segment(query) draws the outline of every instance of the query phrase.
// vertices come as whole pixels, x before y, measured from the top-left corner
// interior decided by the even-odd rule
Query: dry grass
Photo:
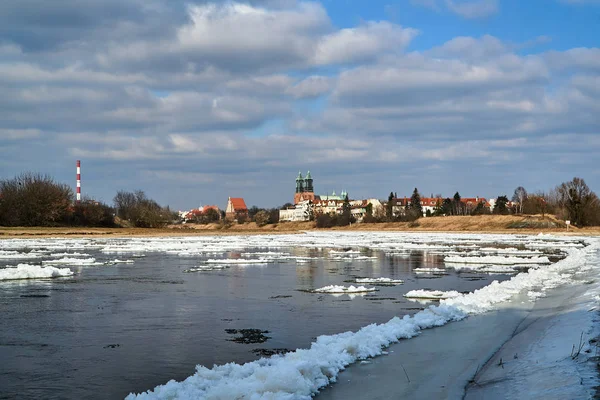
[[[600,235],[600,227],[587,228],[581,229],[571,227],[567,233],[564,223],[551,216],[495,216],[460,216],[421,218],[414,224],[397,222],[376,224],[354,224],[350,226],[321,230],[348,231],[399,231],[422,232],[470,232],[493,233],[536,234],[541,232],[548,233],[580,235]],[[225,226],[219,224],[199,225],[191,224],[170,226],[166,228],[156,229],[126,228],[0,228],[0,238],[23,237],[77,237],[100,236],[125,237],[130,236],[181,236],[214,235],[257,234],[282,233],[292,234],[304,231],[317,230],[314,222],[288,222],[260,227],[254,223],[236,224]]]

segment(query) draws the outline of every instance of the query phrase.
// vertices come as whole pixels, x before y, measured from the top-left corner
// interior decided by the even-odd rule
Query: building
[[[294,204],[298,204],[305,201],[314,201],[316,197],[314,191],[313,184],[313,180],[311,176],[310,171],[308,171],[306,177],[303,178],[300,171],[296,180],[296,189],[294,197]]]
[[[296,222],[309,221],[313,213],[313,205],[310,200],[306,200],[297,204],[293,207],[282,210],[279,211],[279,222]]]
[[[229,197],[225,214],[225,218],[229,220],[236,220],[240,218],[240,217],[244,218],[248,218],[248,209],[245,202],[243,198],[235,198]]]
[[[180,219],[185,223],[194,221],[201,221],[203,217],[207,217],[209,210],[214,210],[216,214],[216,219],[219,220],[221,219],[221,212],[218,206],[214,205],[208,205],[206,206],[200,206],[199,208],[186,211],[180,211],[178,212]]]
[[[482,203],[484,207],[493,209],[493,205],[489,204],[493,201],[488,202],[485,198],[474,197],[476,198],[461,198],[461,202],[463,205],[461,213],[469,214],[476,208],[479,203]],[[430,198],[421,198],[421,206],[424,218],[427,215],[428,210],[431,215],[443,206],[444,199],[440,197],[434,197]],[[411,201],[410,197],[406,197],[402,198],[397,198],[393,199],[392,211],[394,216],[403,215],[407,207],[411,206]]]
[[[370,205],[371,211],[373,216],[379,215],[383,213],[383,206],[381,202],[377,199],[368,199],[364,200],[356,200],[350,201],[350,207],[351,215],[355,218],[357,222],[361,222],[367,214],[367,211]]]

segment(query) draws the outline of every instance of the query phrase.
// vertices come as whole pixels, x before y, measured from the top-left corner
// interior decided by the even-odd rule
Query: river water
[[[84,254],[75,256],[96,263],[87,265],[63,259],[63,268],[70,268],[76,275],[64,278],[0,281],[0,398],[89,399],[122,398],[132,392],[143,392],[172,379],[181,380],[193,374],[197,363],[209,367],[230,362],[241,363],[261,358],[260,350],[308,348],[317,336],[356,330],[371,323],[383,323],[393,317],[416,313],[427,305],[405,299],[402,295],[413,289],[454,290],[468,293],[497,280],[509,279],[510,275],[480,273],[473,271],[447,269],[444,275],[416,273],[418,268],[445,268],[444,256],[493,246],[523,248],[521,244],[499,244],[498,239],[473,236],[453,237],[449,244],[440,239],[392,234],[349,236],[340,241],[339,235],[297,239],[292,236],[154,239],[69,239],[0,241],[0,249],[25,254],[34,250],[40,253],[34,260],[0,260],[1,267],[23,263],[49,265],[60,258],[59,252]],[[402,285],[376,287],[378,291],[356,296],[313,293],[313,289],[329,285],[354,285],[357,277],[385,277],[404,280]],[[237,343],[231,329],[258,329],[264,331],[263,343]],[[196,266],[225,266],[208,260],[235,260],[224,269],[188,272]],[[239,264],[244,259],[265,260],[264,264]],[[133,262],[114,264],[116,257]]]

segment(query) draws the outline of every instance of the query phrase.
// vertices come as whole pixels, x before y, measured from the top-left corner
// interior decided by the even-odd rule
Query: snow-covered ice
[[[362,286],[354,287],[356,286],[350,285],[349,287],[337,285],[330,285],[324,287],[312,290],[313,292],[318,293],[341,294],[356,293],[361,293],[372,292],[378,290],[375,288],[370,288]]]
[[[472,257],[450,256],[445,258],[445,263],[450,264],[454,263],[461,264],[486,264],[501,265],[524,264],[549,264],[550,260],[546,256],[538,257],[526,257],[504,256],[478,256]]]
[[[63,258],[52,260],[48,260],[42,261],[42,264],[59,265],[59,264],[70,265],[101,265],[104,263],[98,262],[97,263],[95,258],[83,258],[63,257]]]
[[[0,269],[0,281],[30,279],[51,278],[71,276],[74,274],[69,268],[58,268],[47,266],[24,264],[20,264],[15,267],[9,267]]]
[[[428,290],[411,290],[403,296],[407,298],[422,299],[449,299],[458,297],[463,295],[456,291],[450,291]]]
[[[357,283],[368,284],[381,284],[396,285],[404,283],[404,281],[402,280],[383,277],[379,277],[381,278],[358,278],[354,281]]]

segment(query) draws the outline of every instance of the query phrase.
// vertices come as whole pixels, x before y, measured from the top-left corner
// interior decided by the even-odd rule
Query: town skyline
[[[183,210],[203,204],[225,205],[227,197],[243,197],[249,206],[276,207],[293,200],[293,179],[299,170],[313,173],[317,193],[346,190],[352,198],[386,198],[390,191],[408,195],[416,186],[425,197],[432,194],[494,197],[511,194],[518,185],[532,192],[548,190],[577,176],[583,178],[593,190],[600,190],[600,168],[596,160],[600,149],[600,50],[598,46],[600,5],[597,1],[535,0],[526,3],[497,0],[406,0],[393,3],[378,0],[367,4],[336,1],[255,0],[244,2],[137,0],[96,2],[11,0],[0,5],[0,91],[6,95],[0,100],[0,178],[7,179],[26,171],[45,173],[75,188],[74,160],[82,159],[82,194],[111,204],[116,191],[142,190],[159,203]]]

